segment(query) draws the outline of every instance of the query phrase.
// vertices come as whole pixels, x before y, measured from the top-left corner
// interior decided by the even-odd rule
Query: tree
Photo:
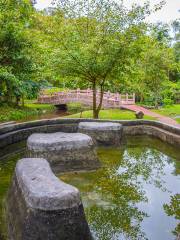
[[[170,45],[170,41],[168,36],[167,29],[158,24],[156,30],[156,26],[157,25],[153,26],[153,31],[151,26],[146,35],[140,37],[133,49],[140,48],[139,55],[131,58],[130,68],[125,70],[127,71],[123,73],[124,85],[123,83],[122,87],[136,93],[136,96],[140,102],[144,102],[153,105],[157,107],[160,102],[169,103],[173,101],[176,87],[175,83],[171,81],[171,76],[173,72],[178,71],[178,65],[176,62],[174,53],[173,49]]]
[[[0,26],[1,30],[0,35],[0,90],[4,95],[7,102],[12,102],[14,97],[16,98],[16,103],[18,104],[21,96],[25,94],[25,90],[24,81],[28,81],[32,72],[34,67],[31,52],[32,44],[29,38],[28,33],[29,27],[31,23],[31,15],[33,11],[33,8],[30,1],[23,0],[23,1],[0,0]]]
[[[61,0],[56,1],[57,9],[53,16],[53,26],[48,31],[54,42],[54,46],[55,50],[53,54],[54,64],[58,68],[61,75],[75,77],[87,83],[87,85],[92,87],[93,91],[93,114],[94,118],[98,118],[99,112],[102,106],[104,90],[108,82],[118,79],[121,74],[129,64],[131,57],[139,55],[140,48],[134,49],[136,41],[147,31],[143,21],[146,15],[150,14],[149,4],[146,4],[142,7],[134,5],[130,11],[124,7],[122,1],[119,5],[116,1],[100,0],[88,0],[74,1],[68,0],[66,1]],[[160,6],[156,6],[158,9]]]

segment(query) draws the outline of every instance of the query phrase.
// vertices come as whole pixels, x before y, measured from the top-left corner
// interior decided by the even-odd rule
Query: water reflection
[[[169,204],[164,204],[163,206],[165,211],[168,216],[173,216],[176,218],[174,219],[180,220],[180,194],[176,194],[171,196],[171,199]],[[173,232],[176,236],[180,235],[180,222],[179,222],[173,231]]]
[[[179,192],[180,180],[178,175],[180,172],[180,158],[179,149],[176,149],[156,139],[144,137],[134,137],[128,140],[128,145],[120,149],[99,149],[98,154],[105,167],[95,172],[67,174],[60,177],[65,181],[78,187],[81,191],[87,217],[91,227],[95,239],[102,240],[140,239],[159,240],[167,240],[174,239],[180,229],[178,222],[180,214],[180,196]],[[0,239],[7,239],[5,230],[6,226],[3,216],[4,210],[4,200],[14,169],[16,161],[24,156],[25,152],[24,148],[26,144],[22,142],[3,149],[0,153]]]
[[[98,152],[100,158],[103,163],[104,167],[96,172],[80,173],[72,173],[61,176],[61,179],[79,188],[82,194],[83,203],[85,207],[86,215],[95,239],[103,240],[136,239],[155,239],[162,240],[174,238],[171,232],[177,223],[173,217],[169,218],[164,210],[163,205],[168,202],[172,193],[176,192],[179,180],[175,175],[179,170],[174,167],[178,166],[176,161],[178,157],[177,149],[169,147],[169,153],[161,142],[146,138],[142,141],[137,138],[130,140],[128,146],[121,149],[99,149]]]

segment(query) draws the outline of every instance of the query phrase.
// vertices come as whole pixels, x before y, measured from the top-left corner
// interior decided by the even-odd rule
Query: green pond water
[[[139,137],[127,138],[127,144],[119,148],[98,148],[98,154],[99,158],[102,163],[102,168],[93,172],[89,172],[69,173],[59,176],[60,179],[77,187],[80,191],[85,210],[86,216],[95,240],[96,239],[101,240],[147,239],[152,240],[167,240],[176,239],[176,236],[180,230],[180,170],[180,150],[153,138],[145,137]],[[6,227],[4,215],[5,197],[12,176],[16,161],[25,156],[25,142],[7,147],[0,152],[0,239],[6,239]]]

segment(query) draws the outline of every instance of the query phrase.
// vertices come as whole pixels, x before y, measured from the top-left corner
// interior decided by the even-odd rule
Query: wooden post
[[[135,105],[135,93],[133,93],[133,102]]]
[[[77,92],[77,99],[79,99],[80,89],[78,87]]]
[[[128,93],[126,93],[126,105],[128,102]]]
[[[115,98],[117,100],[119,100],[119,93],[116,93]]]
[[[119,107],[120,105],[119,93],[116,93],[116,103]],[[117,102],[118,100],[118,104]]]
[[[88,87],[87,92],[88,97],[90,93],[90,89]]]
[[[121,107],[122,99],[121,94],[119,94],[119,104]]]
[[[110,91],[107,92],[107,96],[109,99],[110,95]]]

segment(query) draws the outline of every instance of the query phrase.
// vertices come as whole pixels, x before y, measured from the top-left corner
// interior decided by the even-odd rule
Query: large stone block
[[[29,155],[31,157],[40,157],[44,158],[48,160],[52,168],[56,172],[68,171],[81,170],[91,170],[96,169],[100,166],[95,149],[93,141],[90,137],[84,134],[78,133],[66,133],[58,132],[56,133],[46,134],[40,133],[42,134],[33,134],[28,138],[27,143]]]
[[[48,162],[44,159],[37,159],[22,159],[17,163],[12,183],[7,196],[7,217],[9,233],[9,239],[14,240],[91,240],[91,235],[85,216],[83,207],[78,189],[59,180],[52,172]]]
[[[118,123],[108,122],[80,122],[78,128],[78,132],[80,132],[88,135],[92,137],[93,141],[98,145],[109,145],[118,146],[121,144],[122,134],[122,129],[123,131],[122,125]]]

